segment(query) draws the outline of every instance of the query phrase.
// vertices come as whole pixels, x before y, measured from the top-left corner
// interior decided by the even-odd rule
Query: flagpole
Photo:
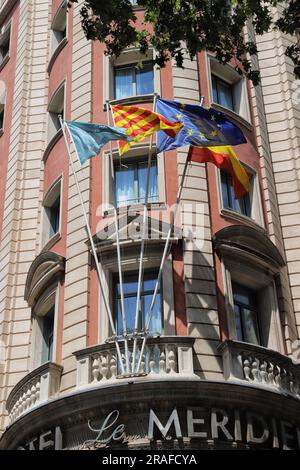
[[[76,186],[82,209],[85,222],[86,228],[90,242],[95,262],[99,280],[102,295],[104,300],[105,306],[108,316],[113,335],[117,353],[120,363],[122,374],[124,374],[124,367],[121,353],[118,341],[117,340],[116,332],[113,321],[111,311],[109,304],[102,282],[102,276],[95,246],[91,231],[89,224],[87,215],[84,203],[77,176],[69,145],[67,139],[65,129],[65,124],[62,119],[61,115],[58,116],[63,134],[67,149]]]
[[[172,221],[170,221],[170,225],[165,244],[158,275],[150,307],[148,313],[148,319],[147,324],[145,328],[145,332],[136,371],[138,371],[140,367],[146,343],[149,328],[152,320],[155,302],[159,287],[162,275],[164,264],[168,254],[169,243],[176,219],[183,187],[189,160],[189,154],[188,154],[183,171],[180,182],[177,195],[176,200],[175,206],[173,214]]]
[[[143,271],[143,261],[145,246],[146,224],[147,212],[147,208],[149,193],[150,174],[151,166],[152,155],[153,137],[153,133],[150,137],[148,156],[148,165],[146,181],[146,187],[144,207],[143,214],[143,222],[141,238],[140,258],[139,265],[138,284],[135,319],[134,334],[133,354],[132,359],[132,372],[135,373],[135,361],[137,344],[138,328],[140,313],[140,305],[141,291]],[[155,92],[153,103],[153,112],[155,112],[156,106],[157,95]],[[139,367],[136,372],[138,373]]]
[[[115,205],[114,206],[114,215],[116,234],[117,253],[118,267],[120,287],[121,303],[121,311],[123,331],[124,342],[125,348],[126,372],[130,373],[129,355],[127,333],[126,314],[125,307],[123,285],[123,276],[121,262],[120,244],[118,223],[117,212]],[[110,148],[111,170],[113,179],[115,179],[115,175],[113,161],[112,143],[110,140]],[[107,123],[108,127],[110,125],[110,121],[109,114],[110,106],[109,101],[106,101]]]

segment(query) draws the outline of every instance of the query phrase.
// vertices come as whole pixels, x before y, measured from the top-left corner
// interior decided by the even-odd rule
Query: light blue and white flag
[[[75,147],[76,153],[81,164],[82,165],[91,157],[98,155],[104,145],[110,141],[122,140],[129,141],[133,139],[125,134],[126,129],[120,128],[116,128],[105,125],[99,124],[87,123],[71,121],[66,121],[65,123],[70,134],[72,140]]]

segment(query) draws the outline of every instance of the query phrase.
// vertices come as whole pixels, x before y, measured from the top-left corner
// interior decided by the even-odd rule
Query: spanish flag
[[[203,163],[208,162],[212,163],[232,176],[233,180],[234,191],[236,199],[243,197],[250,189],[250,183],[248,174],[244,167],[243,167],[231,146],[214,146],[210,147],[191,147],[188,159],[193,162]]]
[[[133,144],[142,140],[159,130],[163,131],[170,137],[175,138],[177,134],[183,126],[183,123],[177,121],[173,122],[170,121],[163,116],[159,114],[141,107],[131,106],[113,105],[112,109],[115,125],[118,128],[127,129],[126,134],[134,140],[130,142],[120,142],[120,153],[121,155],[128,151]]]

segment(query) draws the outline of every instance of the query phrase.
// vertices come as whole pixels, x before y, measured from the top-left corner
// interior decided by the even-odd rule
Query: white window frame
[[[175,325],[174,290],[173,281],[173,275],[172,258],[170,254],[165,263],[162,274],[163,314],[163,332],[162,336],[171,336],[176,334]],[[118,273],[117,261],[112,258],[108,266],[103,259],[101,265],[102,277],[105,279],[104,290],[110,302],[112,314],[114,314],[113,309],[113,274]],[[103,298],[99,292],[99,317],[98,332],[99,344],[103,344],[106,340],[112,334]],[[126,256],[123,249],[123,255],[121,260],[122,264],[122,270],[128,272],[138,270],[140,249],[137,248],[135,257]],[[161,256],[151,256],[151,259],[144,256],[144,270],[160,269],[159,267]],[[116,257],[115,251],[114,256]]]
[[[253,175],[250,182],[251,187],[250,192],[251,216],[249,217],[243,214],[238,213],[232,209],[225,208],[223,205],[223,201],[221,181],[221,170],[215,167],[215,172],[217,180],[218,198],[219,202],[220,214],[223,216],[235,219],[236,220],[247,223],[249,225],[259,226],[260,228],[265,229],[264,216],[263,212],[261,195],[260,191],[258,175],[254,172],[255,171],[243,162],[241,162],[245,169]]]
[[[51,308],[54,307],[54,320],[53,343],[53,356],[52,363],[57,361],[58,316],[59,304],[59,288],[60,284],[58,280],[57,283],[54,284],[47,289],[38,300],[33,309],[32,318],[31,340],[30,369],[33,370],[42,365],[43,331],[43,317],[47,315]]]
[[[285,354],[283,335],[278,304],[274,279],[270,274],[257,267],[247,264],[247,268],[243,263],[243,260],[225,258],[221,260],[223,279],[225,300],[227,316],[227,321],[230,339],[237,341],[237,337],[235,320],[234,303],[232,288],[232,282],[236,282],[257,292],[257,297],[259,309],[258,317],[261,334],[262,334],[263,346],[281,353]]]
[[[42,206],[43,206],[42,225],[41,245],[42,251],[47,251],[55,243],[61,238],[62,216],[63,194],[63,175],[60,175],[52,184],[47,191],[43,199]],[[59,219],[59,229],[51,238],[49,234],[50,230],[50,211],[51,205],[57,200],[58,194],[60,197],[60,205],[59,212],[60,210]]]
[[[114,68],[121,66],[136,64],[140,62],[145,62],[154,61],[154,51],[151,47],[146,54],[142,56],[137,48],[128,48],[117,58],[112,58],[104,55],[103,62],[104,72],[103,95],[105,97],[105,101],[115,100],[114,91]],[[161,87],[160,80],[160,71],[153,62],[154,82],[154,93],[160,94]],[[127,101],[134,102],[139,99],[142,95],[137,95],[135,96],[127,97],[116,101]]]
[[[102,216],[106,215],[106,207],[109,207],[114,204],[114,183],[112,171],[112,167],[110,155],[110,151],[105,151],[102,160],[103,183],[102,188],[102,195],[103,207],[100,215]],[[157,162],[158,188],[158,195],[159,197],[157,202],[149,203],[157,206],[164,205],[166,200],[165,175],[164,153],[156,154]],[[123,158],[135,158],[142,157],[148,154],[149,148],[149,143],[147,146],[143,145],[135,145],[134,148],[130,149]],[[113,149],[113,159],[114,163],[120,160],[118,149]],[[130,205],[138,207],[142,204]],[[123,206],[118,210],[122,210],[122,208],[127,206]],[[155,156],[155,147],[153,153]]]
[[[67,5],[68,4],[67,0],[63,0],[57,10],[53,18],[51,25],[51,50],[50,59],[54,55],[63,42],[68,39],[68,22],[69,24]],[[62,24],[64,25],[65,22],[66,34],[64,37],[60,37],[60,33],[62,33]]]
[[[207,54],[207,61],[208,79],[211,105],[214,105],[222,110],[230,116],[231,113],[246,121],[248,125],[251,123],[248,92],[247,88],[246,79],[240,75],[238,73],[230,64],[224,65],[219,63],[217,59]],[[235,109],[234,111],[219,104],[214,102],[213,98],[212,81],[212,75],[214,75],[222,80],[232,86],[233,97]]]
[[[55,138],[57,134],[61,131],[60,126],[58,126],[58,114],[59,114],[66,109],[66,80],[64,80],[58,87],[52,95],[47,108],[48,114],[48,130],[47,134],[48,142],[49,143]],[[61,96],[62,93],[62,98]]]

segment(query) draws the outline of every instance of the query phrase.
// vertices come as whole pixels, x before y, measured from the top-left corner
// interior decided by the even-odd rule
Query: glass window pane
[[[244,341],[245,341],[250,343],[259,345],[260,343],[258,325],[257,317],[257,313],[248,309],[242,307],[241,312],[242,310],[242,315],[244,331]]]
[[[221,171],[221,187],[222,193],[223,207],[227,209],[230,209],[231,207],[230,192],[229,190],[230,186],[228,181],[228,177],[229,175],[223,171]]]
[[[134,73],[133,67],[130,67],[126,68],[119,68],[121,69],[116,68],[115,71],[115,99],[119,99],[134,95],[133,94],[133,91]]]
[[[59,231],[60,211],[60,196],[59,196],[54,203],[50,209],[50,232],[49,234],[50,238]]]
[[[157,294],[153,311],[152,318],[150,325],[149,331],[151,335],[155,335],[163,333],[162,332],[162,319],[161,302],[161,298],[160,294]],[[149,315],[148,315],[153,295],[151,293],[150,295],[146,295],[143,297],[144,303],[144,309],[143,316],[145,320],[144,319],[145,322],[143,326],[146,327],[149,317]]]
[[[44,363],[53,359],[53,344],[54,322],[54,306],[42,319],[42,334],[43,338],[42,353],[42,363]]]
[[[123,167],[115,170],[115,192],[116,204],[117,206],[128,205],[132,204],[137,202],[138,196],[136,193],[135,184],[135,171],[136,171],[134,166],[128,166],[128,168]]]
[[[133,274],[125,275],[123,285],[125,310],[126,312],[126,320],[127,330],[130,334],[134,331],[137,295],[137,286],[138,272]],[[140,329],[146,326],[146,324],[158,273],[156,272],[145,272],[141,293],[141,310],[140,323],[138,327]],[[151,334],[160,334],[162,331],[162,315],[161,294],[159,289],[154,307],[153,316],[150,327]],[[121,335],[123,329],[121,311],[120,292],[118,275],[116,276],[114,289],[117,323],[117,329],[118,335]]]
[[[217,86],[217,82],[216,77],[212,75],[212,85],[213,97],[213,101],[214,103],[218,103],[219,102],[218,97]]]
[[[153,202],[158,201],[158,197],[157,174],[157,162],[152,162],[150,170],[149,183],[148,201]],[[139,164],[138,169],[138,175],[139,197],[139,202],[145,202],[146,190],[148,163],[144,162]]]
[[[240,309],[238,305],[234,305],[235,318],[236,324],[236,329],[237,339],[238,341],[242,341],[244,340],[243,337],[242,325],[241,314]]]
[[[231,175],[221,170],[221,186],[222,194],[223,208],[230,209],[238,213],[251,217],[251,202],[250,195],[248,192],[243,198],[237,199],[235,197],[233,183],[233,179]]]
[[[218,80],[218,92],[219,104],[229,109],[234,110],[233,101],[232,86],[222,81],[223,80]]]
[[[154,92],[154,78],[153,65],[151,64],[144,64],[142,69],[136,69],[136,91],[137,95],[139,95],[150,94]]]

